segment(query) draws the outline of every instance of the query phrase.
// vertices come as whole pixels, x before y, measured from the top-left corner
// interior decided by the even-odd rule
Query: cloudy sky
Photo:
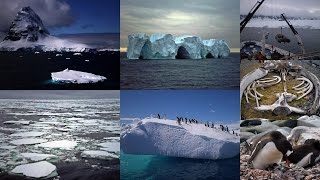
[[[29,6],[40,16],[43,21],[44,25],[48,28],[50,33],[55,35],[60,34],[87,33],[119,32],[120,30],[119,16],[120,6],[119,0],[80,0],[9,0],[1,0],[0,9],[0,32],[6,32],[18,11],[25,6]]]
[[[157,33],[170,33],[175,36],[184,35],[196,35],[202,37],[202,39],[217,38],[226,40],[231,48],[239,48],[239,0],[157,0],[121,0],[121,39],[120,43],[122,48],[127,47],[127,38],[129,34],[143,32],[148,34]]]
[[[320,1],[318,0],[265,0],[265,1],[256,13],[256,15],[267,15],[278,16],[282,13],[284,13],[288,16],[297,17],[320,17]],[[257,1],[258,0],[240,0],[240,13],[244,15],[246,15],[251,9]]]

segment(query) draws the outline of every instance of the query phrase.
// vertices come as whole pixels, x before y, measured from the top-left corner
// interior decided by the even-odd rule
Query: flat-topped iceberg
[[[203,124],[185,124],[183,121],[180,126],[177,121],[171,120],[163,120],[152,118],[147,118],[140,121],[136,124],[125,125],[122,130],[120,136],[121,148],[124,153],[131,154],[158,155],[189,158],[206,159],[220,159],[231,158],[239,155],[239,142],[240,144],[239,136],[223,131],[218,128],[213,128],[207,127]],[[234,130],[239,132],[239,127]]]
[[[170,34],[152,34],[150,37],[142,32],[137,34],[133,34],[128,36],[128,44],[127,57],[130,59],[193,59],[216,58],[223,58],[227,57],[230,53],[230,48],[224,40],[211,39],[207,40],[203,40],[199,37],[195,36],[187,35],[176,37],[174,37]]]
[[[64,70],[59,72],[55,72],[51,73],[52,80],[55,81],[60,82],[75,83],[79,84],[88,83],[96,83],[100,81],[103,81],[107,79],[106,77],[97,75],[90,73],[78,71],[66,69]]]

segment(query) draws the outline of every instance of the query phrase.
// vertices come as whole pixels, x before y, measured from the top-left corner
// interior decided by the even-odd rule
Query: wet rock
[[[316,127],[320,128],[320,117],[315,115],[310,116],[304,115],[306,116],[303,116],[297,119],[297,125],[300,126]]]
[[[273,124],[278,126],[281,127],[286,127],[293,128],[297,126],[297,121],[295,120],[277,120],[272,122]]]
[[[250,132],[255,134],[260,133],[271,130],[275,130],[279,128],[277,125],[275,125],[268,120],[261,120],[261,125],[254,126],[250,126],[241,128],[241,132]]]

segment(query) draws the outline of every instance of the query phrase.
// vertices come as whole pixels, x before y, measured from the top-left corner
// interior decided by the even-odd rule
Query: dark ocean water
[[[189,59],[179,60],[129,60],[125,58],[125,54],[121,54],[121,59],[120,64],[121,68],[120,77],[120,83],[121,89],[234,89],[239,88],[240,79],[239,74],[240,60],[239,53],[232,53],[227,59],[209,59],[193,60]]]
[[[63,53],[63,56],[56,56],[57,52],[40,52],[38,55],[33,52],[21,52],[18,51],[14,52],[0,52],[0,57],[1,61],[0,66],[0,89],[119,89],[119,83],[120,65],[119,61],[120,53],[111,51],[112,52],[82,53],[82,56],[75,56],[73,52]],[[51,82],[51,72],[58,72],[67,68],[78,71],[81,71],[91,73],[98,75],[104,76],[108,79],[100,83],[81,84],[59,83]],[[90,60],[88,62],[84,60]]]
[[[219,179],[224,180],[230,179],[239,180],[239,175],[240,169],[239,157],[231,158],[233,159],[215,160],[217,161],[209,160],[192,159],[180,158],[166,157],[162,156],[140,155],[132,155],[121,152],[120,165],[120,171],[121,173],[120,178],[123,180],[138,180],[142,179],[153,180],[160,180],[164,179],[171,180],[177,179],[190,180],[194,179],[205,180]]]
[[[281,33],[281,32],[280,28],[261,28],[247,27],[242,32],[240,37],[241,41],[251,41],[249,40],[261,41],[262,37],[262,34],[263,30],[270,33],[269,37],[266,41],[267,44],[270,44],[280,48],[291,52],[297,54],[297,53],[301,53],[301,49],[296,38],[292,32],[289,28],[283,28],[282,32],[285,36],[291,40],[291,42],[289,43],[278,43],[275,38],[276,35]],[[302,29],[296,28],[296,29],[301,37],[305,47],[305,51],[308,53],[318,51],[319,53],[320,49],[320,42],[318,37],[320,36],[320,30],[318,29]]]

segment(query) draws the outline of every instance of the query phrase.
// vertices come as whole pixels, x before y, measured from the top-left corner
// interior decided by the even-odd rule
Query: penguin
[[[293,163],[300,167],[309,167],[314,165],[319,162],[320,162],[320,142],[319,140],[311,139],[307,139],[303,145],[294,146],[293,148],[293,152],[289,157],[288,155],[287,160],[291,163]]]
[[[159,114],[158,115],[158,119],[160,119],[161,118]]]
[[[257,169],[261,169],[263,170],[274,164],[280,164],[281,161],[283,157],[287,157],[291,155],[293,152],[292,146],[291,145],[284,135],[278,131],[272,131],[262,136],[254,146],[254,148],[248,161],[248,164],[252,164],[253,167]]]

